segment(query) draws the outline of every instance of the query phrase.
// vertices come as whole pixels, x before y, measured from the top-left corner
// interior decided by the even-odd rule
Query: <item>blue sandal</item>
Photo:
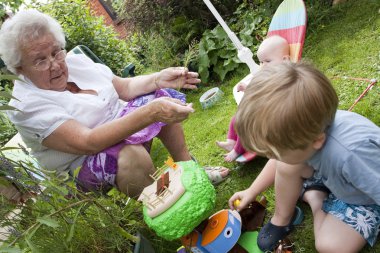
[[[298,225],[302,222],[303,214],[302,210],[298,207],[296,207],[295,212],[291,221],[289,225],[285,226],[278,226],[273,224],[269,221],[266,225],[264,225],[260,231],[258,236],[257,241],[258,246],[263,252],[272,251],[278,246],[279,242],[285,238],[294,228],[294,225]]]

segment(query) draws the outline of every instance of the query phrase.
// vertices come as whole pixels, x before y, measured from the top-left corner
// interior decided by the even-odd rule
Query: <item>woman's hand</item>
[[[159,88],[170,88],[179,89],[183,88],[188,89],[197,89],[196,83],[197,84],[201,82],[201,81],[198,77],[198,73],[194,72],[189,72],[187,68],[181,67],[171,67],[163,70],[157,73],[156,74],[154,82],[158,89]]]
[[[229,198],[228,204],[230,208],[230,209],[234,209],[238,211],[240,211],[246,207],[252,202],[256,199],[257,196],[256,195],[252,193],[252,192],[249,187],[248,189],[246,189],[246,190],[234,193],[230,199]]]
[[[192,104],[186,104],[177,99],[166,97],[161,97],[150,102],[147,106],[151,106],[154,113],[154,122],[161,122],[169,124],[174,123],[182,122],[184,120],[188,117],[190,113],[194,112],[194,109],[192,108]]]

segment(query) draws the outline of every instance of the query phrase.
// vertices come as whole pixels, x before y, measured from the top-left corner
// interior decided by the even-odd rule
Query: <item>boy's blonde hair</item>
[[[247,89],[237,111],[235,127],[244,148],[269,157],[279,157],[279,151],[286,150],[304,149],[314,141],[330,125],[334,118],[338,104],[338,99],[335,91],[331,84],[325,75],[310,65],[305,63],[291,63],[289,62],[267,67],[262,69],[255,75]]]

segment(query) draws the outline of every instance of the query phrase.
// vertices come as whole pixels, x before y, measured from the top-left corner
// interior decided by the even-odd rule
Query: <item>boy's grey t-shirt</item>
[[[338,199],[350,204],[366,205],[371,204],[375,204],[380,205],[380,128],[375,124],[366,118],[358,114],[351,112],[338,110],[333,123],[327,131],[326,141],[324,145],[312,158],[308,160],[308,164],[316,170],[317,175],[321,176],[324,183]]]

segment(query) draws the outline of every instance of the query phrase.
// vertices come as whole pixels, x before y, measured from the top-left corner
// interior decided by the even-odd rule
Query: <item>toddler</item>
[[[287,41],[283,38],[277,35],[275,35],[265,39],[260,45],[257,54],[261,66],[268,66],[281,63],[290,59],[289,51],[289,45]],[[235,121],[235,117],[232,117],[230,123],[226,141],[217,141],[216,144],[220,147],[229,152],[225,156],[225,161],[230,162],[234,161],[239,155],[247,153],[242,146],[238,136],[237,135],[234,128]],[[247,84],[239,83],[237,87],[237,91],[245,91]],[[251,156],[255,156],[255,154],[251,152]]]

